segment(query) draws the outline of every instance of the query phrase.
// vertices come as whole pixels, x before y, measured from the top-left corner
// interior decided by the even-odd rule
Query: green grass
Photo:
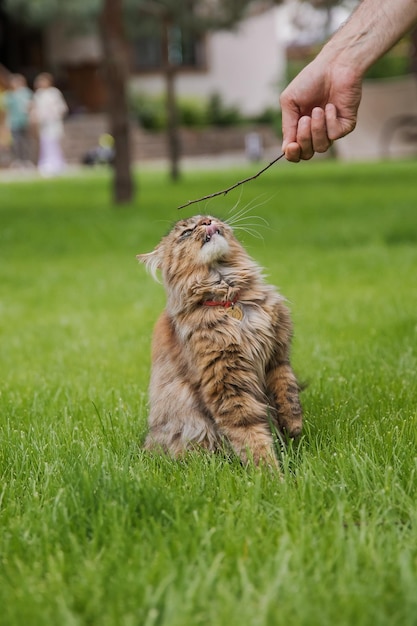
[[[253,626],[413,626],[417,625],[417,171],[415,163],[340,165],[331,163],[281,164],[228,196],[211,201],[206,210],[223,218],[240,196],[240,205],[264,203],[251,211],[270,223],[258,228],[262,241],[243,233],[244,243],[289,300],[295,325],[293,363],[299,377],[310,384],[303,393],[305,428],[303,439],[283,457],[284,483],[272,474],[217,457],[192,455],[180,461],[153,457],[141,450],[146,424],[150,340],[153,323],[165,303],[163,291],[136,262],[135,253],[150,251],[178,215],[175,207],[188,199],[224,188],[254,169],[186,173],[182,182],[173,186],[162,172],[145,171],[139,175],[140,195],[137,205],[120,210],[109,207],[109,179],[102,173],[65,180],[0,184],[0,623],[9,626],[233,626],[238,623]]]

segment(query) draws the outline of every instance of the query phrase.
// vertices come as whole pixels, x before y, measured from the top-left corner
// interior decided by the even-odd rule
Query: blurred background
[[[65,121],[64,150],[68,163],[91,165],[100,160],[100,147],[104,159],[113,160],[120,186],[119,200],[130,195],[128,177],[129,164],[143,160],[166,159],[173,179],[180,175],[181,157],[240,155],[255,161],[279,152],[281,128],[279,94],[292,77],[316,54],[324,42],[350,14],[358,2],[323,0],[270,2],[225,0],[73,0],[68,4],[57,0],[0,0],[0,167],[11,167],[10,138],[1,94],[9,90],[12,73],[22,73],[32,89],[35,76],[44,71],[51,72],[70,109]],[[407,157],[417,155],[417,29],[399,43],[371,69],[365,84],[358,125],[354,133],[339,141],[326,157],[353,160]]]

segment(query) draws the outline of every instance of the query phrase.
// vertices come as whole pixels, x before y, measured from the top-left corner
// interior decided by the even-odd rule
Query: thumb
[[[334,140],[341,138],[353,131],[356,125],[356,117],[338,117],[335,105],[328,103],[325,108],[325,113],[327,132],[329,139]]]

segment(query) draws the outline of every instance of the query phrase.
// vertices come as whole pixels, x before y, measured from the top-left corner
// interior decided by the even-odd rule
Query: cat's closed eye
[[[194,230],[192,227],[191,229],[187,229],[182,232],[180,236],[180,239],[184,239],[190,236]]]

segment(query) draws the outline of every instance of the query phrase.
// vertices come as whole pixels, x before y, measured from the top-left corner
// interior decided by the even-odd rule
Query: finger
[[[311,123],[312,144],[315,152],[322,153],[326,152],[332,143],[328,136],[327,131],[325,112],[322,108],[316,107],[312,110]]]
[[[284,152],[289,144],[296,141],[298,121],[299,121],[299,112],[298,107],[295,107],[293,103],[287,100],[284,91],[280,99],[282,115],[282,127],[283,139],[282,148]]]
[[[311,117],[307,116],[302,116],[299,121],[297,131],[297,138],[296,140],[301,149],[301,159],[306,160],[311,159],[314,154],[311,131]]]
[[[285,156],[288,161],[295,162],[299,162],[301,157],[301,150],[299,145],[295,142],[291,142],[287,144],[287,145],[283,150],[284,153],[285,151]]]

